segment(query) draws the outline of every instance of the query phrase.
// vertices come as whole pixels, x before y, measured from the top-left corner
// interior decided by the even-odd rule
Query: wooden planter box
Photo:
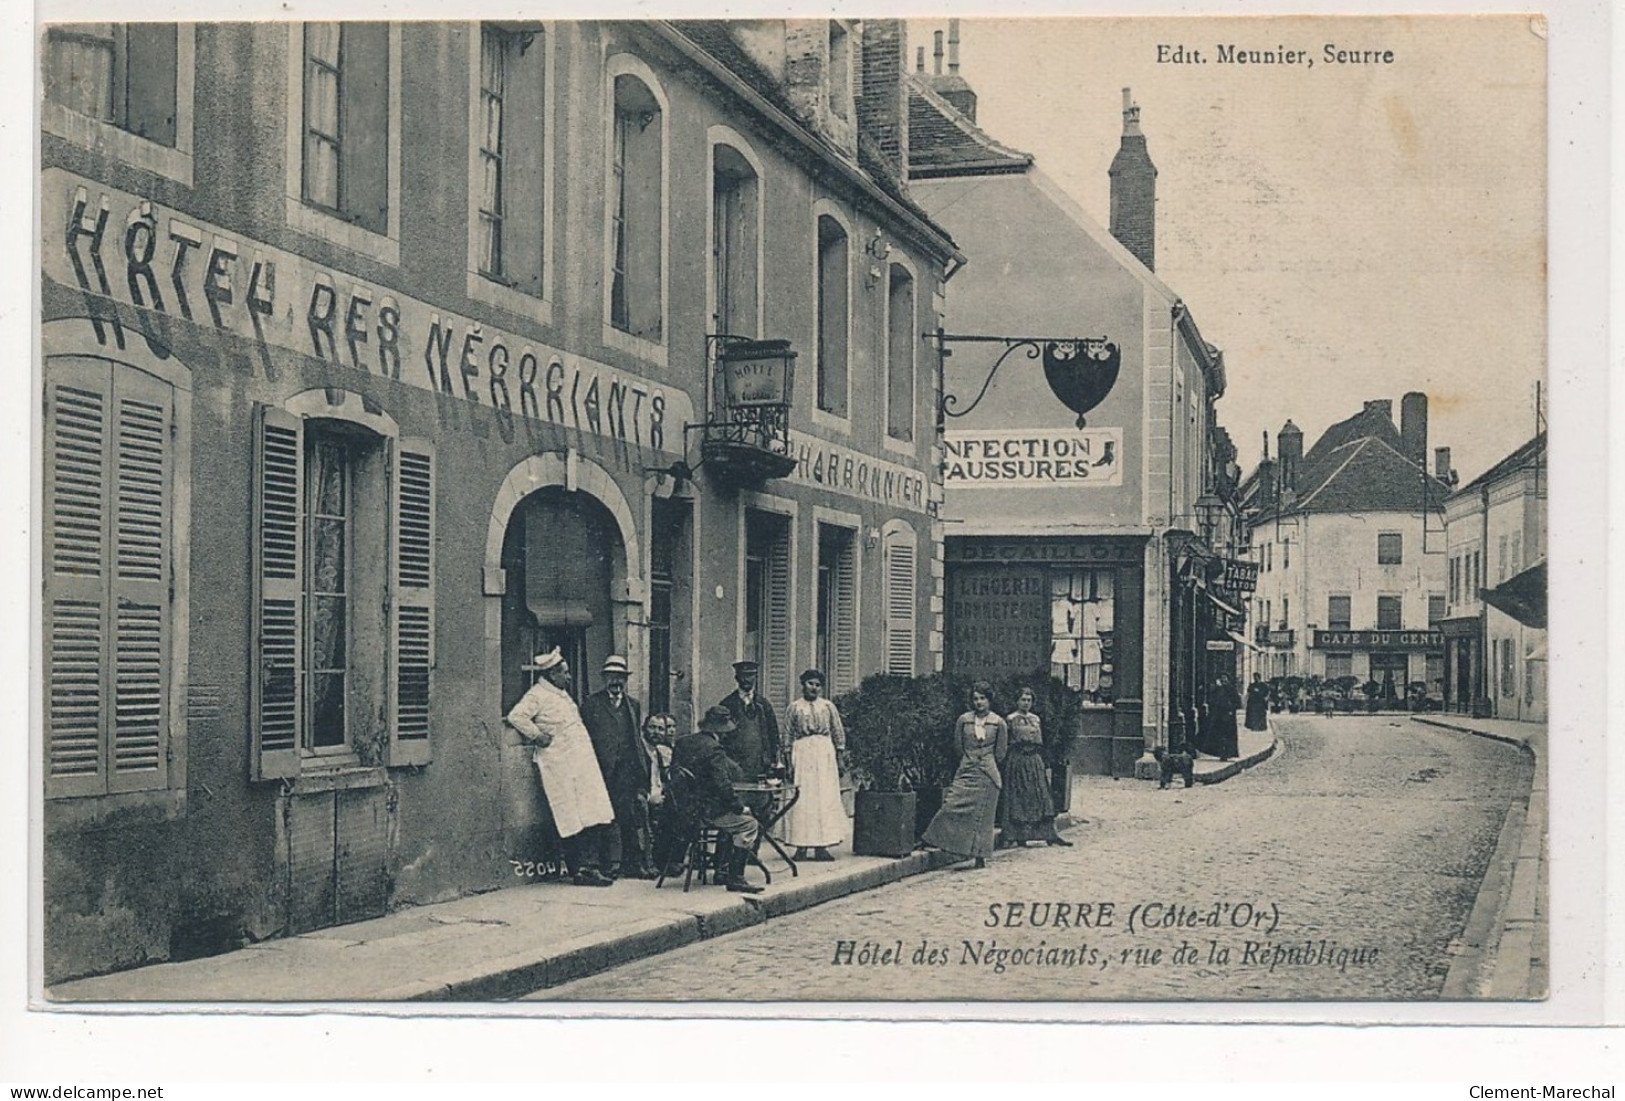
[[[855,855],[902,857],[913,851],[916,840],[916,792],[901,792],[859,791],[855,795],[852,850]]]

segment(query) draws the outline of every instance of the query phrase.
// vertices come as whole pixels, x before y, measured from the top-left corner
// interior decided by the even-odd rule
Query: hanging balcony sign
[[[1117,344],[1103,340],[1088,339],[1073,341],[1053,341],[1044,345],[1042,356],[1046,380],[1055,396],[1077,415],[1076,425],[1080,429],[1085,426],[1085,414],[1095,408],[1109,393],[1117,380],[1120,368],[1120,350]]]
[[[790,404],[795,356],[788,340],[735,341],[723,347],[718,358],[723,377],[724,403],[731,408]]]

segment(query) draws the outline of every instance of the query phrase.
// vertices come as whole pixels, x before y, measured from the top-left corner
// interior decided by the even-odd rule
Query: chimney
[[[1426,469],[1428,450],[1428,400],[1425,394],[1420,392],[1409,392],[1402,396],[1400,432],[1402,453],[1421,468]]]
[[[928,78],[928,86],[971,122],[976,122],[977,96],[968,83],[959,73],[959,56],[960,36],[958,19],[950,19],[947,41],[948,69],[943,71],[943,35],[941,31],[934,32],[934,72]]]
[[[934,64],[933,75],[942,76],[942,67],[944,52],[943,45],[944,39],[942,31],[938,30],[934,32],[934,49],[933,54]]]
[[[900,19],[865,19],[862,25],[862,40],[860,90],[856,108],[859,129],[873,139],[902,176],[906,176],[908,156],[908,97],[904,82],[907,54],[906,24]]]
[[[1126,87],[1123,91],[1123,131],[1119,148],[1110,167],[1110,233],[1149,269],[1154,270],[1155,200],[1155,183],[1157,172],[1149,157],[1144,136],[1139,126],[1139,106],[1133,102],[1131,90]]]
[[[1435,477],[1447,484],[1451,483],[1451,449],[1447,447],[1438,447],[1434,449],[1435,469]]]
[[[955,18],[950,18],[948,42],[949,48],[949,73],[957,76],[959,69],[959,20]]]
[[[925,50],[924,46],[917,47],[917,66],[916,71],[922,75],[925,71]]]
[[[1295,491],[1303,454],[1303,434],[1289,418],[1277,435],[1277,443],[1280,467],[1280,480],[1283,491]]]

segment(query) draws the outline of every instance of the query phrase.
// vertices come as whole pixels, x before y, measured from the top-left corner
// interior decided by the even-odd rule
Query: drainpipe
[[[1480,605],[1480,642],[1479,685],[1480,695],[1488,700],[1492,713],[1496,706],[1496,699],[1489,691],[1489,680],[1488,673],[1490,660],[1487,605],[1483,598],[1484,584],[1487,575],[1486,567],[1489,557],[1488,524],[1489,498],[1489,482],[1479,488],[1482,509],[1481,528],[1481,560],[1478,579],[1480,586],[1478,597]]]

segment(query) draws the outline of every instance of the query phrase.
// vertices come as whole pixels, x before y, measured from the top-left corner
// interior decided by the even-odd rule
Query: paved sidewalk
[[[1277,739],[1271,716],[1270,727],[1264,731],[1253,731],[1242,726],[1238,715],[1238,758],[1229,761],[1203,756],[1193,762],[1194,779],[1198,783],[1208,784],[1221,782],[1257,765],[1268,759],[1277,751]]]
[[[1544,724],[1439,714],[1413,717],[1413,722],[1516,744],[1532,755],[1534,766],[1528,798],[1510,807],[1494,856],[1465,929],[1442,993],[1445,998],[1479,998],[1532,1001],[1546,996],[1549,980],[1546,869],[1548,782],[1546,746],[1547,731]]]
[[[623,880],[606,889],[534,882],[436,904],[413,907],[375,919],[269,940],[219,956],[150,966],[58,984],[46,991],[49,1001],[63,1003],[183,1002],[192,1003],[270,1002],[287,1003],[429,1000],[481,1001],[508,998],[559,984],[955,863],[945,853],[919,851],[901,859],[852,856],[844,846],[833,863],[801,862],[798,878],[763,847],[773,882],[761,895],[733,894],[718,886],[695,886],[685,894],[678,879],[656,890],[650,881]],[[1197,781],[1217,783],[1267,758],[1275,749],[1273,732],[1241,731],[1238,761],[1200,760],[1195,767]],[[1070,829],[1071,818],[1061,815],[1057,827]]]

